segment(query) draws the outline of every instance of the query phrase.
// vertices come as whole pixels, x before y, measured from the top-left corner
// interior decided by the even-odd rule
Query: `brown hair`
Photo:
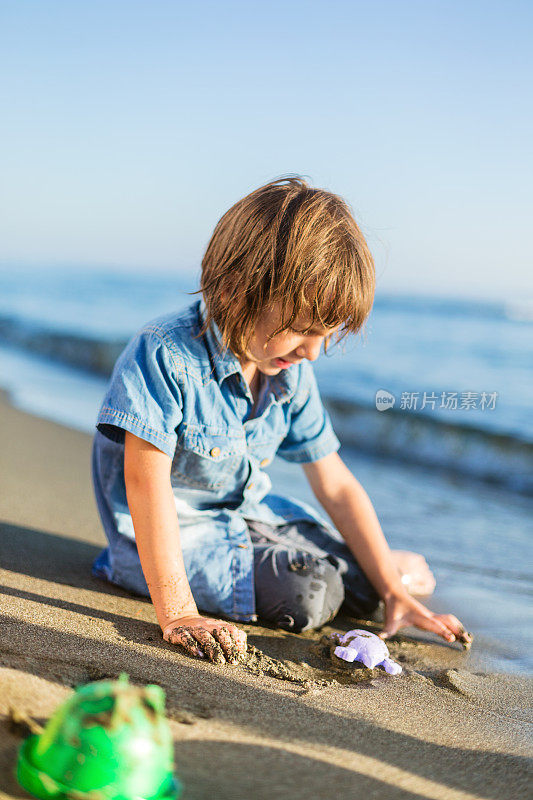
[[[260,315],[276,301],[280,302],[282,321],[272,337],[289,327],[302,313],[313,320],[305,332],[318,325],[325,328],[344,326],[336,335],[339,342],[348,332],[356,333],[361,329],[372,308],[375,288],[375,273],[372,255],[347,203],[339,196],[323,189],[313,188],[299,175],[290,175],[273,180],[242,198],[221,217],[215,228],[202,261],[201,288],[192,294],[203,293],[207,312],[205,323],[199,335],[204,335],[214,319],[225,343],[238,358],[251,358],[247,348]],[[328,336],[324,346],[327,353]]]

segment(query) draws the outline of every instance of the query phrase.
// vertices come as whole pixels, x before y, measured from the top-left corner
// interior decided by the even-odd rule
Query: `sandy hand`
[[[432,612],[426,607],[406,593],[402,596],[392,596],[385,600],[385,622],[383,630],[378,634],[381,638],[385,639],[395,634],[402,626],[413,626],[436,633],[450,643],[457,641],[461,643],[465,649],[469,648],[473,640],[472,634],[467,632],[458,618],[451,614],[437,614]]]
[[[194,615],[177,619],[166,625],[163,631],[163,638],[170,643],[181,645],[190,656],[205,658],[215,663],[226,663],[237,664],[240,656],[247,653],[247,638],[246,633],[234,625],[223,621],[198,615]]]

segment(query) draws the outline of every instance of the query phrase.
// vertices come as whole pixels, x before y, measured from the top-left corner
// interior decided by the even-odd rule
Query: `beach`
[[[322,636],[360,626],[360,622],[342,615],[320,630],[297,635],[269,627],[239,624],[247,632],[251,655],[248,663],[216,665],[193,659],[163,641],[151,603],[90,576],[91,562],[105,543],[92,492],[90,472],[91,435],[30,415],[11,406],[6,392],[0,393],[0,542],[2,638],[0,668],[0,797],[28,798],[13,776],[20,733],[9,721],[13,707],[42,724],[78,684],[127,673],[134,684],[156,683],[164,689],[175,748],[176,772],[184,786],[184,800],[216,797],[220,800],[327,797],[333,793],[348,798],[519,798],[529,796],[533,776],[531,736],[533,681],[526,676],[467,669],[466,653],[457,644],[449,646],[429,634],[399,635],[388,642],[392,657],[400,661],[404,672],[395,678],[376,670],[341,669],[318,648]]]

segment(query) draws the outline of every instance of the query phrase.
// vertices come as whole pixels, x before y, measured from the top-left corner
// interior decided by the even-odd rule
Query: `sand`
[[[468,657],[459,645],[449,645],[419,631],[397,636],[387,644],[405,671],[397,677],[333,663],[321,637],[360,626],[361,622],[342,615],[320,630],[298,635],[259,625],[240,625],[248,634],[249,651],[245,663],[217,665],[191,658],[163,640],[150,602],[122,591],[90,576],[90,564],[105,542],[92,494],[90,475],[91,437],[12,409],[5,394],[0,397],[0,604],[2,627],[0,650],[0,797],[28,798],[13,776],[16,753],[26,726],[9,722],[12,707],[41,725],[78,684],[127,672],[134,684],[157,683],[164,689],[175,746],[176,771],[185,788],[183,799],[253,800],[327,798],[333,793],[346,798],[518,798],[530,796],[533,774],[531,766],[532,681],[525,677],[475,672],[468,668]]]

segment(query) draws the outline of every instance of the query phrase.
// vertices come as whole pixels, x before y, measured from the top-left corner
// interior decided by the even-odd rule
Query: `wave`
[[[378,309],[404,313],[409,315],[418,313],[426,315],[450,317],[485,318],[493,319],[505,317],[505,311],[504,304],[497,300],[477,300],[466,298],[460,298],[444,296],[395,292],[395,293],[382,292],[375,297],[374,307]]]
[[[510,320],[518,322],[533,322],[533,301],[525,299],[526,300],[511,302],[505,304],[505,311],[506,317]]]
[[[343,444],[379,456],[392,457],[398,460],[442,469],[452,474],[473,476],[484,481],[500,485],[520,493],[533,494],[533,443],[508,434],[492,432],[462,424],[453,424],[424,415],[392,408],[386,411],[378,411],[374,408],[357,403],[352,400],[329,396],[323,391],[323,400],[331,416],[336,433]]]
[[[127,343],[127,339],[119,339],[99,338],[95,336],[57,331],[41,323],[12,316],[0,316],[0,341],[93,373],[108,378],[111,374],[115,362]]]
[[[488,567],[479,563],[470,564],[454,560],[444,559],[437,555],[431,554],[431,564],[441,570],[448,570],[454,573],[458,572],[478,577],[484,578],[490,581],[494,580],[512,583],[512,592],[529,596],[533,596],[533,584],[531,572],[520,572],[506,568],[502,569],[495,567]]]
[[[463,424],[454,424],[420,413],[393,408],[383,411],[350,398],[329,396],[326,388],[322,393],[324,403],[331,416],[334,428],[343,445],[374,455],[427,466],[459,475],[471,476],[525,494],[533,493],[533,444],[514,435],[489,431]],[[12,316],[0,316],[0,341],[109,379],[116,360],[128,342],[125,338],[112,339],[53,330],[41,323]]]
[[[526,298],[503,300],[476,299],[433,295],[414,295],[410,293],[403,294],[398,292],[393,293],[381,292],[375,299],[374,308],[378,310],[409,315],[421,314],[436,317],[443,317],[447,319],[488,320],[492,323],[496,320],[515,322],[533,322],[533,300]]]

